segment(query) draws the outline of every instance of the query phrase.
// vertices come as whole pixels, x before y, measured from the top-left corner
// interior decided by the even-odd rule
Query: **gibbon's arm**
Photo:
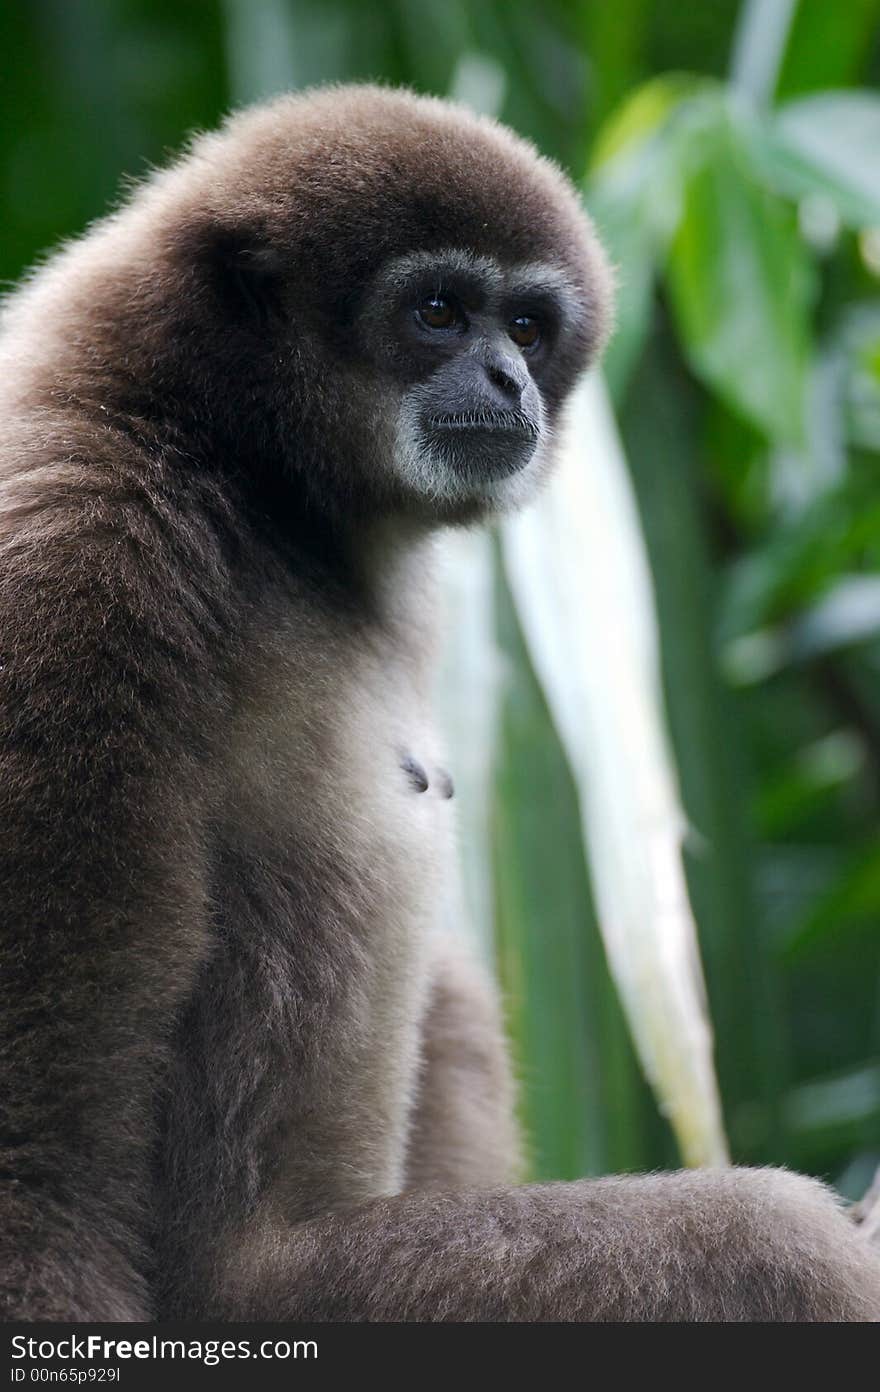
[[[285,1236],[276,1232],[240,1249],[229,1269],[226,1290],[205,1314],[235,1319],[319,1321],[553,1321],[868,1321],[880,1319],[880,1261],[821,1184],[783,1170],[727,1170],[613,1178],[485,1192],[404,1194],[311,1222]]]
[[[486,972],[474,960],[464,944],[446,939],[442,943],[434,969],[422,1031],[420,1074],[406,1161],[406,1189],[490,1188],[516,1181],[521,1171],[520,1143],[514,1114],[515,1098],[496,991]]]
[[[141,499],[90,489],[71,464],[35,460],[18,479],[6,477],[0,497],[0,930],[0,1112],[0,1317],[148,1319],[144,1253],[155,1090],[169,1024],[202,957],[205,902],[195,766],[198,755],[194,696],[173,673],[186,654],[201,663],[196,594],[160,600],[174,543]],[[141,572],[137,557],[150,554],[149,568]]]
[[[423,1030],[422,1069],[408,1156],[407,1189],[450,1191],[436,1196],[413,1194],[313,1224],[287,1239],[285,1274],[265,1270],[245,1299],[250,1312],[281,1311],[286,1297],[296,1318],[349,1319],[827,1320],[880,1318],[880,1250],[869,1245],[880,1208],[867,1197],[853,1214],[864,1228],[855,1227],[822,1185],[782,1170],[702,1172],[526,1187],[502,1192],[521,1170],[513,1091],[495,987],[462,944],[445,941],[435,969]]]

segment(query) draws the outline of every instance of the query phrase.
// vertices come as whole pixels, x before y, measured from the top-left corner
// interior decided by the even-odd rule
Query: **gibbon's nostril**
[[[490,381],[497,388],[514,404],[518,405],[521,399],[525,383],[514,371],[499,363],[486,364],[486,371]]]

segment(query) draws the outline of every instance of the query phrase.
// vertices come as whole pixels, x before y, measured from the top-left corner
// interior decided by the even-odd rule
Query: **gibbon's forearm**
[[[320,1219],[281,1238],[278,1234],[242,1252],[229,1268],[227,1287],[204,1312],[227,1318],[311,1321],[618,1321],[868,1321],[880,1318],[880,1262],[820,1184],[781,1170],[732,1170],[581,1181],[480,1193],[407,1194]]]

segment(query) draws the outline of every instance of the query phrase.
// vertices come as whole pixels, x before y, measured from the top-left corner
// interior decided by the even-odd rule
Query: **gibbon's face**
[[[478,512],[513,505],[529,492],[547,457],[549,421],[556,401],[568,383],[579,318],[578,294],[559,267],[537,264],[502,265],[492,256],[452,248],[435,252],[413,252],[391,260],[378,274],[357,315],[357,342],[378,381],[384,380],[388,410],[376,413],[376,437],[385,432],[384,446],[378,438],[375,456],[404,494],[441,514]]]

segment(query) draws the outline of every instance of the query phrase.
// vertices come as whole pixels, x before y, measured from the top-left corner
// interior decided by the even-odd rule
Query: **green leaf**
[[[836,650],[871,636],[875,632],[878,609],[876,571],[880,564],[880,502],[869,478],[860,483],[826,491],[800,512],[778,522],[759,546],[739,556],[729,570],[718,627],[728,676],[739,684],[762,679],[788,662]]]
[[[880,7],[880,0],[846,0],[845,4],[830,3],[826,0],[799,0],[794,12],[789,39],[777,85],[777,97],[788,97],[814,90],[841,87],[858,83],[870,69]]]
[[[754,164],[752,141],[732,119],[720,119],[691,150],[695,162],[686,184],[683,215],[669,257],[668,284],[685,351],[694,371],[731,406],[778,443],[799,444],[804,439],[806,378],[809,352],[809,312],[813,285],[807,256],[789,209],[760,186]]]
[[[621,168],[624,155],[628,160],[635,154],[643,153],[646,143],[653,141],[666,127],[670,117],[683,101],[704,85],[701,80],[689,75],[675,74],[661,77],[646,83],[627,99],[605,124],[597,135],[592,155],[592,170],[594,175],[613,162]]]
[[[615,270],[615,327],[604,361],[604,368],[613,398],[617,401],[621,399],[630,375],[636,363],[650,326],[653,294],[659,250],[657,235],[649,220],[641,215],[640,206],[626,199],[611,195],[608,189],[600,187],[588,198],[590,212],[595,220],[603,242],[609,253]]]
[[[848,864],[823,894],[817,896],[812,906],[788,932],[783,948],[785,958],[792,961],[827,941],[842,950],[854,934],[869,932],[880,916],[880,845],[873,844],[857,850]]]
[[[816,604],[799,618],[789,631],[789,643],[794,660],[807,660],[876,637],[880,632],[880,575],[845,575],[838,578]]]
[[[769,127],[764,155],[767,172],[775,187],[791,197],[818,196],[828,200],[845,223],[858,228],[880,224],[880,95],[865,91],[823,93],[789,103],[779,111]]]
[[[832,1130],[844,1132],[849,1145],[854,1145],[863,1138],[865,1126],[873,1124],[874,1131],[880,1118],[880,1063],[870,1062],[833,1075],[809,1081],[792,1090],[786,1098],[785,1107],[789,1124],[793,1132],[811,1136]]]
[[[587,202],[617,271],[616,326],[603,366],[614,398],[619,400],[650,326],[652,294],[658,265],[675,230],[680,213],[682,173],[690,127],[691,98],[704,90],[705,84],[695,78],[674,76],[652,81],[640,88],[605,125],[597,138],[591,175],[587,187]]]
[[[858,447],[880,453],[880,300],[854,305],[843,318],[838,338],[839,348],[845,367],[845,397],[844,408],[846,429],[850,441]]]
[[[860,737],[850,729],[838,728],[798,749],[791,758],[786,759],[780,749],[776,759],[778,771],[768,770],[755,801],[756,818],[763,840],[786,840],[813,817],[819,808],[832,806],[835,793],[864,772],[865,747]]]

